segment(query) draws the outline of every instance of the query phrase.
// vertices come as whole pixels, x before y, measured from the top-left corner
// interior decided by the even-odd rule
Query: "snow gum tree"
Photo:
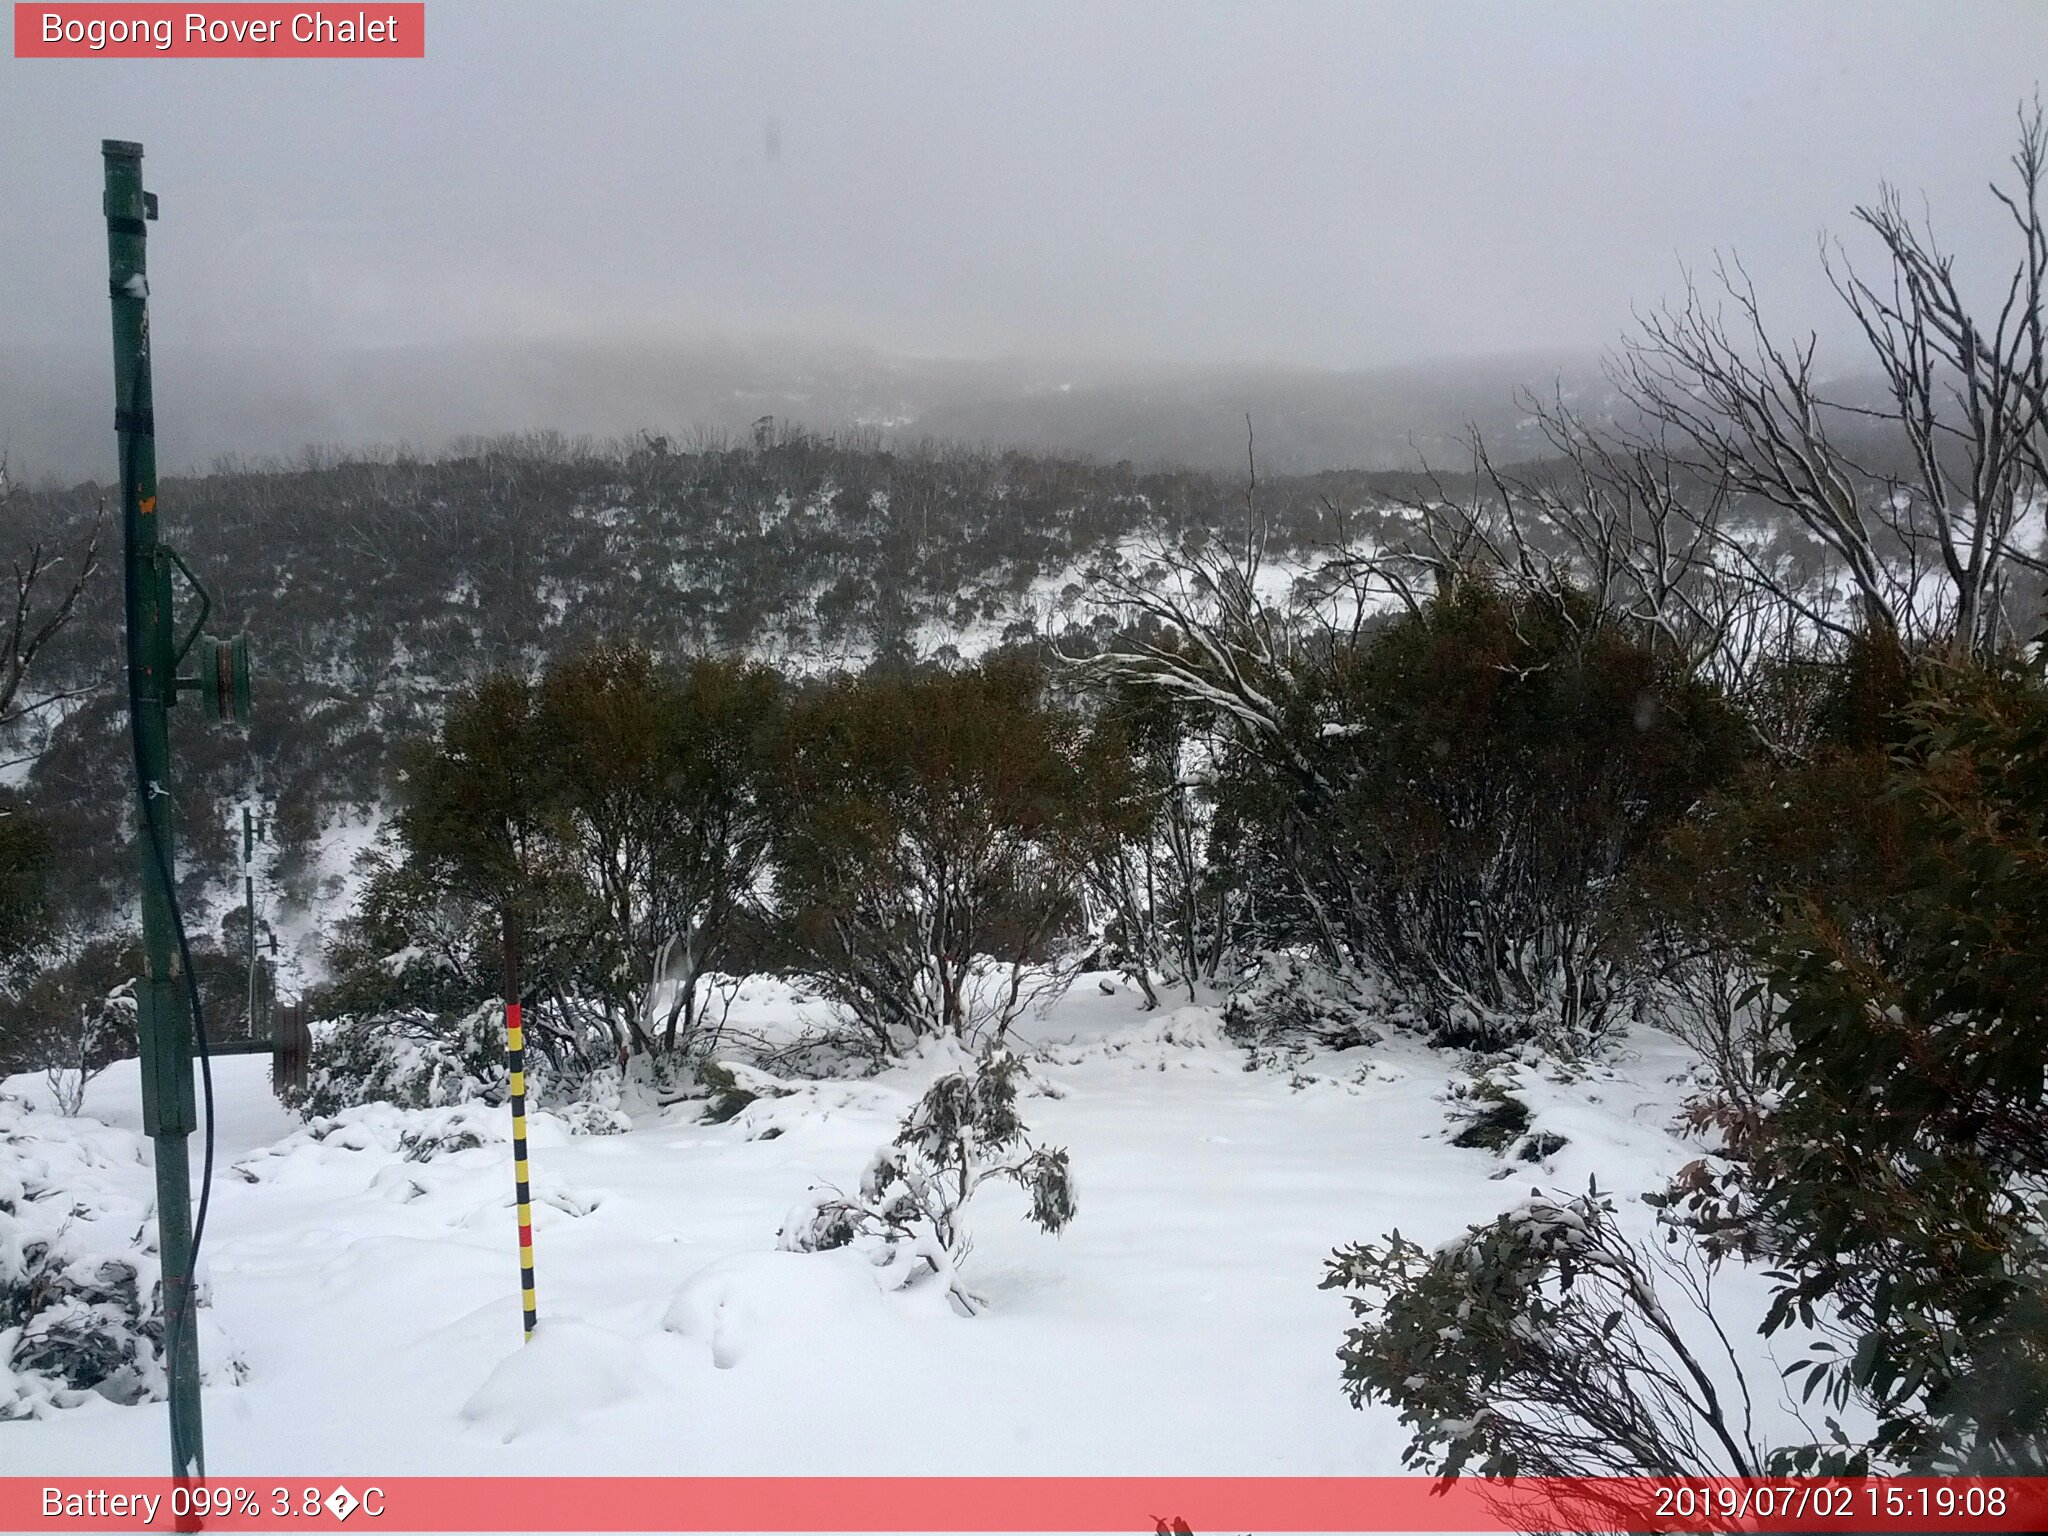
[[[11,601],[0,603],[0,770],[14,770],[33,763],[41,754],[49,720],[92,692],[97,682],[62,677],[50,666],[61,634],[71,625],[97,576],[106,521],[104,504],[91,516],[73,549],[60,553],[39,537],[16,541],[17,495],[4,452],[0,452],[0,531],[12,579]],[[0,787],[0,1005],[16,999],[53,960],[46,951],[58,927],[63,901],[56,825],[14,790]],[[42,1063],[28,1038],[39,1027],[30,1015],[12,1019],[0,1008],[0,1071]]]
[[[505,989],[524,998],[535,987],[526,954],[531,929],[544,976],[555,953],[562,906],[574,901],[549,834],[550,763],[538,725],[534,685],[522,673],[493,673],[451,703],[437,738],[415,740],[401,749],[401,805],[396,824],[413,880],[411,894],[429,904],[444,898],[472,904],[497,915],[498,965],[477,964],[479,983],[496,973]],[[545,1045],[551,1041],[545,1028],[534,1031]]]
[[[761,892],[771,808],[761,780],[778,729],[780,682],[766,668],[714,659],[666,665],[635,644],[605,642],[565,656],[534,681],[510,672],[494,675],[452,703],[438,736],[407,748],[399,831],[403,857],[376,870],[338,955],[346,971],[330,1002],[343,1007],[427,1008],[452,1016],[488,996],[498,970],[515,971],[541,1047],[583,1065],[640,1052],[695,1057],[709,1023],[709,979],[724,961],[739,920]],[[505,951],[491,956],[485,914],[497,915]]]
[[[793,703],[780,761],[775,885],[799,962],[851,1019],[865,1047],[881,1054],[900,1052],[934,1036],[974,1043],[1000,1036],[1079,954],[1078,868],[1089,838],[1099,835],[1077,781],[1080,723],[1047,702],[1039,667],[1020,657],[1001,655],[959,672],[878,672],[830,680]]]
[[[54,552],[40,539],[28,539],[26,548],[8,548],[12,586],[11,601],[0,602],[0,742],[12,745],[11,728],[91,690],[91,684],[39,689],[32,686],[59,635],[74,619],[98,572],[107,519],[103,502],[71,552]],[[4,453],[0,453],[0,508],[16,499]],[[10,545],[15,513],[8,511]]]
[[[1653,647],[1628,637],[1575,587],[1513,595],[1476,580],[1459,584],[1330,667],[1317,714],[1336,712],[1345,728],[1321,746],[1335,792],[1328,813],[1302,825],[1300,861],[1318,872],[1324,910],[1344,912],[1348,936],[1363,956],[1414,996],[1440,1033],[1486,1045],[1533,1032],[1570,1048],[1597,1036],[1635,981],[1636,961],[1617,918],[1630,874],[1703,792],[1728,774],[1740,757],[1741,730],[1712,687],[1688,678]]]
[[[79,1112],[88,1083],[111,1064],[136,1052],[136,1013],[132,987],[140,950],[132,937],[88,937],[82,924],[71,919],[53,924],[12,983],[0,986],[0,1074],[40,1071],[53,1100],[66,1114]],[[217,955],[202,947],[195,950],[196,973],[211,1017],[222,1002],[217,984],[223,968]]]
[[[1230,882],[1214,879],[1206,857],[1212,816],[1200,789],[1206,754],[1186,712],[1148,689],[1111,678],[1103,682],[1082,751],[1080,786],[1088,801],[1086,813],[1102,832],[1084,844],[1081,871],[1090,903],[1102,929],[1104,958],[1124,971],[1152,1008],[1158,1004],[1158,985],[1185,989],[1191,1001],[1217,980],[1223,966],[1233,893]]]
[[[1212,564],[1198,566],[1215,605],[1189,604],[1178,617],[1207,635],[1175,645],[1153,642],[1105,657],[1098,669],[1208,719],[1214,732],[1208,862],[1232,870],[1238,889],[1230,935],[1238,950],[1310,949],[1337,971],[1361,970],[1395,984],[1443,1038],[1490,1047],[1535,1035],[1571,1051],[1597,1036],[1636,982],[1638,958],[1622,915],[1631,875],[1695,801],[1741,761],[1743,729],[1716,690],[1565,578],[1517,588],[1468,572],[1390,621],[1354,630],[1314,623],[1281,644],[1282,615],[1251,616],[1250,580]]]
[[[52,901],[51,885],[56,853],[46,825],[0,791],[0,985],[6,985],[12,975],[31,973],[33,952],[50,927]]]
[[[624,1032],[638,1046],[668,1053],[693,1048],[706,1022],[707,980],[725,958],[740,911],[756,897],[772,830],[761,775],[777,731],[781,684],[773,671],[746,664],[702,657],[683,667],[665,667],[636,645],[599,645],[565,659],[548,670],[540,688],[537,724],[552,765],[550,790],[555,829],[578,880],[590,892],[601,918],[592,936],[592,972]]]

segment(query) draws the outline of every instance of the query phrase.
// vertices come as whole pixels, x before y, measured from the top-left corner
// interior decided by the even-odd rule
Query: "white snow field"
[[[213,1302],[207,1349],[234,1345],[247,1377],[204,1394],[209,1472],[235,1474],[1371,1474],[1399,1472],[1405,1433],[1389,1408],[1351,1409],[1335,1361],[1349,1309],[1317,1284],[1332,1247],[1399,1229],[1433,1243],[1542,1189],[1615,1188],[1631,1227],[1649,1229],[1635,1196],[1695,1152],[1669,1131],[1688,1065],[1682,1046],[1642,1029],[1576,1082],[1535,1064],[1514,1069],[1518,1093],[1569,1145],[1540,1167],[1450,1145],[1445,1089],[1466,1076],[1454,1056],[1392,1031],[1383,1043],[1250,1070],[1208,1007],[1141,1011],[1130,989],[1087,976],[1048,1015],[1023,1022],[1034,1078],[1019,1104],[1035,1139],[1071,1149],[1080,1213],[1058,1239],[1027,1226],[1019,1192],[989,1185],[968,1208],[975,1245],[962,1278],[988,1302],[980,1316],[957,1315],[935,1285],[885,1293],[861,1252],[779,1253],[777,1227],[815,1180],[849,1186],[935,1068],[914,1062],[872,1079],[816,1082],[708,1126],[696,1102],[640,1115],[626,1135],[571,1137],[546,1113],[533,1122],[539,1334],[521,1346],[507,1110],[482,1105],[403,1113],[381,1105],[350,1112],[319,1136],[273,1102],[262,1058],[218,1063],[219,1159],[201,1275]],[[0,1426],[0,1470],[16,1474],[157,1474],[166,1462],[165,1409],[94,1401]],[[132,1061],[92,1084],[96,1180],[145,1208],[151,1186]],[[487,1144],[408,1161],[401,1132],[469,1128]],[[1754,1284],[1740,1275],[1722,1283],[1737,1337],[1752,1332]],[[756,979],[745,1007],[760,1018],[796,1009],[786,987]],[[1760,1395],[1776,1399],[1770,1364],[1756,1344]],[[3,1086],[32,1101],[41,1084],[24,1076]]]

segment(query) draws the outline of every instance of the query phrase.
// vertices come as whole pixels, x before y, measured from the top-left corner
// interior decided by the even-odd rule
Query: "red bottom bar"
[[[690,1478],[428,1477],[125,1479],[0,1477],[0,1530],[495,1532],[1125,1532],[1188,1531],[1200,1536],[1258,1532],[1725,1531],[2048,1531],[2048,1478],[1748,1479],[1460,1479],[1442,1488],[1429,1478],[805,1477]]]

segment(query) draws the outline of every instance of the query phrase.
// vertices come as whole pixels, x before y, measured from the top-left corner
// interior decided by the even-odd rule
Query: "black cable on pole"
[[[197,1295],[196,1274],[208,1213],[215,1152],[215,1097],[210,1062],[210,1045],[190,949],[170,864],[158,822],[135,723],[141,718],[139,638],[131,621],[127,637],[132,759],[143,827],[171,919],[187,991],[199,1060],[206,1120],[199,1196],[184,1282],[187,1303],[178,1317],[181,1328],[196,1328]],[[140,434],[130,430],[123,465],[124,508],[133,504],[136,490],[136,447]],[[123,558],[127,611],[131,616],[141,611],[134,560]],[[143,374],[139,368],[131,390],[129,424],[135,422]],[[171,1334],[167,1328],[165,1342],[167,1371],[184,1336]],[[163,682],[175,691],[178,682],[173,675]]]

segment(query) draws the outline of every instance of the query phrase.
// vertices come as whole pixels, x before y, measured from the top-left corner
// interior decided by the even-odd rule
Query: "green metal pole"
[[[117,425],[121,470],[131,727],[141,795],[136,819],[145,967],[137,992],[145,1132],[154,1140],[173,1476],[204,1476],[196,1321],[191,1281],[192,1227],[188,1141],[197,1124],[192,1065],[192,1023],[178,966],[168,875],[175,868],[167,711],[177,695],[170,561],[160,546],[151,384],[145,220],[155,216],[155,200],[143,192],[139,143],[103,141]]]

